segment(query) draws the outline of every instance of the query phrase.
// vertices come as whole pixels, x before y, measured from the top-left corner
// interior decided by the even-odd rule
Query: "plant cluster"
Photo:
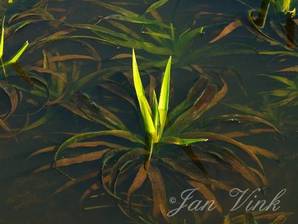
[[[265,187],[269,185],[260,156],[272,160],[279,160],[274,152],[258,145],[247,143],[252,135],[280,133],[288,124],[281,113],[284,109],[297,107],[298,97],[298,80],[280,75],[264,75],[282,84],[280,88],[259,93],[265,98],[261,109],[256,109],[255,105],[226,104],[234,111],[230,113],[219,113],[216,109],[226,96],[229,89],[226,79],[219,74],[212,75],[205,72],[198,61],[202,57],[208,57],[243,52],[239,49],[228,51],[215,43],[239,27],[244,25],[261,39],[281,49],[266,51],[252,51],[261,55],[284,55],[297,57],[295,35],[295,6],[293,1],[288,0],[262,1],[260,9],[250,9],[246,18],[233,20],[210,42],[197,48],[208,26],[193,24],[180,29],[161,15],[159,11],[167,6],[168,0],[159,0],[147,6],[143,13],[133,11],[120,4],[91,0],[83,0],[82,2],[108,11],[111,15],[99,17],[96,22],[77,23],[59,13],[66,11],[61,8],[51,7],[50,1],[41,0],[31,8],[19,11],[9,17],[6,24],[3,16],[0,44],[0,57],[3,76],[0,82],[0,90],[7,99],[6,112],[0,114],[1,138],[11,138],[50,122],[54,116],[56,107],[61,107],[96,129],[89,128],[70,133],[68,138],[61,143],[46,147],[33,152],[31,157],[37,158],[42,155],[53,155],[53,159],[33,172],[36,173],[54,168],[67,178],[67,182],[55,191],[58,193],[82,183],[89,184],[82,196],[82,206],[88,210],[102,207],[97,201],[92,201],[102,192],[132,220],[137,223],[201,223],[208,221],[206,217],[194,214],[186,220],[168,218],[169,205],[166,197],[174,189],[187,186],[196,189],[199,197],[216,202],[216,212],[221,215],[223,224],[257,223],[264,221],[277,224],[285,222],[290,213],[226,214],[224,202],[219,199],[220,192],[227,192],[235,186]],[[47,27],[39,33],[35,32],[29,46],[28,40],[8,61],[3,59],[6,38],[30,27],[41,24]],[[173,99],[177,95],[173,76],[180,69],[196,74],[196,80],[187,88],[187,92],[177,104]],[[265,32],[270,5],[274,5],[276,11],[286,17],[285,24],[274,21],[270,24],[280,38],[278,40]],[[9,122],[23,102],[34,108],[24,115],[26,122],[22,128],[11,128]],[[112,56],[104,59],[99,53],[98,46],[113,48]],[[65,42],[73,46],[70,52],[55,44]],[[297,65],[281,69],[281,72],[297,72]],[[125,104],[127,111],[113,105],[111,100]],[[104,91],[107,98],[94,94],[94,89]],[[20,57],[31,62],[23,66],[20,62]],[[152,75],[164,69],[161,77]],[[11,0],[7,0],[10,6],[19,4]],[[91,206],[84,206],[91,201],[95,203]],[[277,29],[275,24],[281,25],[282,29]],[[24,57],[25,53],[33,57]],[[138,50],[138,58],[134,52]],[[126,53],[132,49],[132,54]]]

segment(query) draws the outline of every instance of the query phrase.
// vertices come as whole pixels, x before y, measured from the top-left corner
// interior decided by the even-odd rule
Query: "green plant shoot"
[[[154,106],[153,111],[151,108],[146,97],[139,70],[134,49],[133,48],[132,55],[132,62],[133,80],[134,86],[140,109],[145,129],[147,136],[147,145],[150,151],[149,157],[148,161],[150,161],[153,151],[153,145],[159,142],[162,136],[163,132],[166,122],[169,103],[170,82],[171,74],[171,69],[172,57],[170,56],[167,63],[163,77],[159,99],[158,103],[156,95],[154,90],[154,97],[153,102]]]
[[[19,49],[15,55],[11,57],[8,61],[4,62],[3,61],[4,50],[5,42],[5,16],[2,21],[1,35],[0,44],[0,56],[1,66],[3,69],[4,76],[6,76],[5,67],[5,66],[13,64],[15,64],[20,58],[24,53],[28,47],[29,46],[29,42],[27,40],[23,45],[20,49]]]

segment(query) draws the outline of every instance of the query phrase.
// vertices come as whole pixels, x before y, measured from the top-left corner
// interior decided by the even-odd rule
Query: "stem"
[[[7,75],[4,63],[2,57],[1,60],[1,64],[3,72],[4,79],[5,78],[7,78]]]
[[[145,165],[145,169],[148,170],[150,167],[150,165],[153,153],[154,145],[152,138],[151,137],[149,144],[149,156],[147,160]]]

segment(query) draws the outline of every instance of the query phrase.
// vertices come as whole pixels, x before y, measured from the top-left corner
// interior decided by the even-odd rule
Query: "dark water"
[[[32,174],[33,170],[44,164],[52,161],[53,155],[44,155],[32,158],[28,158],[30,154],[38,149],[53,145],[59,145],[68,137],[67,133],[76,133],[102,129],[99,125],[87,121],[75,115],[61,106],[50,106],[29,118],[33,120],[47,112],[51,114],[50,119],[41,126],[9,138],[1,137],[0,142],[0,224],[44,224],[123,223],[129,223],[127,219],[116,206],[87,211],[81,210],[80,197],[90,182],[79,185],[54,196],[53,192],[67,180],[63,175],[53,169],[37,174]],[[249,32],[246,25],[239,28],[218,42],[218,48],[229,54],[213,56],[216,52],[212,48],[196,58],[196,63],[205,68],[209,72],[223,75],[229,86],[229,91],[222,103],[215,107],[210,116],[217,113],[222,114],[228,111],[226,104],[254,105],[256,110],[263,111],[264,105],[259,92],[280,88],[282,85],[259,74],[282,75],[276,72],[283,68],[297,65],[297,57],[257,54],[258,51],[266,50],[270,51],[284,49],[277,46],[273,46],[260,38],[253,32]],[[266,175],[269,181],[265,196],[268,200],[283,188],[287,189],[286,194],[282,197],[279,211],[293,212],[286,223],[295,224],[298,220],[298,183],[297,174],[298,170],[297,159],[297,97],[295,106],[281,106],[278,110],[285,115],[276,118],[282,133],[278,134],[267,134],[244,139],[246,143],[262,146],[279,155],[281,161],[277,162],[266,159],[262,160]],[[169,22],[173,22],[177,28],[189,27],[194,22],[197,26],[206,25],[205,34],[197,39],[189,51],[211,46],[209,42],[230,22],[238,18],[247,23],[247,14],[249,7],[233,0],[188,0],[170,1],[158,11]],[[54,11],[56,18],[71,24],[84,23],[94,23],[102,16],[109,15],[109,11],[79,0],[69,1],[56,1],[48,0],[48,7],[58,9]],[[34,40],[40,36],[46,36],[53,32],[66,29],[62,24],[54,28],[46,21],[26,26],[15,34],[10,33],[5,48],[6,58],[13,54],[25,40]],[[129,117],[130,113],[125,104],[102,96],[105,92],[96,86],[102,81],[100,77],[79,90],[89,93],[95,99],[121,111],[123,120],[136,131],[140,120]],[[178,95],[186,94],[195,77],[192,73],[178,68],[173,71],[173,84],[176,92],[174,102],[183,99]],[[67,40],[48,42],[42,49],[73,54],[81,54],[88,52],[81,44]],[[120,53],[131,53],[129,48],[110,46],[106,44],[90,41],[102,59],[101,68],[109,67],[111,63],[108,59],[113,55]],[[26,122],[26,115],[35,108],[29,104],[18,108],[17,112],[9,120],[9,124],[15,128],[22,127]],[[5,3],[0,13],[5,13],[7,20],[16,13],[26,11],[33,7],[34,1],[20,1],[5,10]],[[30,49],[21,60],[22,67],[27,68],[32,63],[42,59],[41,49]],[[144,12],[150,1],[112,1],[138,12]],[[97,69],[94,62],[86,61],[81,61],[82,68],[81,73],[87,74]],[[78,174],[86,169],[93,169],[99,166],[99,161],[81,168],[75,168],[72,172]],[[271,13],[268,20],[283,23],[282,16]],[[265,29],[267,34],[276,37],[274,29],[268,25]],[[254,8],[258,8],[260,1],[255,0],[247,2]],[[295,80],[298,72],[283,75]],[[110,199],[103,197],[100,201],[105,205]],[[1,102],[1,108],[5,107],[8,102]],[[287,51],[298,53],[297,48]],[[232,202],[225,200],[226,207]],[[286,40],[280,40],[281,43],[286,44]],[[25,93],[22,100],[27,101]],[[238,50],[240,53],[235,54],[231,53]],[[170,193],[175,194],[175,187]],[[179,196],[180,190],[174,196]]]

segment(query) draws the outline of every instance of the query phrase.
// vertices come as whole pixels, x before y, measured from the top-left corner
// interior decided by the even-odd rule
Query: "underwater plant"
[[[271,105],[274,107],[294,107],[298,105],[298,80],[297,76],[292,79],[285,77],[287,76],[271,75],[263,75],[278,82],[283,86],[279,88],[267,91],[263,91],[262,94],[266,95],[272,98],[274,98],[270,100],[272,101]]]
[[[210,43],[214,43],[218,41],[228,35],[239,27],[244,26],[251,32],[257,36],[258,38],[267,42],[271,45],[281,47],[282,49],[289,50],[296,48],[295,37],[296,21],[295,23],[296,9],[296,3],[291,0],[263,0],[259,9],[254,9],[251,5],[246,18],[238,18],[227,25],[215,38],[210,41]],[[276,18],[277,22],[273,19],[270,23],[271,27],[274,31],[278,38],[266,33],[265,26],[267,19],[269,11],[271,5],[274,5],[275,12],[279,17],[281,13],[285,19],[285,25]],[[259,12],[256,17],[255,12]],[[286,44],[283,43],[284,40]],[[248,6],[247,4],[244,5]]]
[[[79,53],[61,53],[64,49],[55,50],[50,44],[55,40],[63,40],[62,36],[67,33],[67,29],[60,26],[63,22],[60,18],[56,18],[55,9],[48,5],[48,1],[44,0],[43,1],[33,2],[31,8],[24,7],[24,8],[8,13],[8,23],[4,30],[4,19],[2,30],[2,40],[4,40],[4,32],[9,36],[12,33],[17,33],[28,26],[32,26],[38,23],[44,23],[40,33],[37,31],[29,45],[28,40],[24,45],[8,62],[3,62],[3,72],[6,77],[1,83],[1,90],[5,95],[11,105],[6,105],[9,111],[1,116],[1,127],[5,132],[2,137],[12,137],[23,132],[39,127],[47,122],[53,115],[53,106],[57,105],[70,110],[75,113],[69,100],[75,92],[81,90],[93,80],[98,79],[101,65],[101,59],[95,48],[91,45],[82,40],[76,40],[72,41],[75,50],[79,50]],[[18,114],[18,117],[23,117],[26,121],[23,127],[15,129],[9,128],[8,119],[13,120],[13,115],[17,109],[21,108],[26,105],[25,113]],[[32,56],[26,59],[27,64],[23,66],[18,63],[18,60],[26,50]],[[7,76],[5,67],[11,65],[11,70]],[[95,63],[96,69],[92,71],[90,69]],[[22,3],[18,1],[18,4],[21,8]],[[4,46],[4,41],[0,42]],[[86,64],[90,65],[87,69]],[[87,117],[80,113],[79,115]],[[34,116],[34,120],[30,119]],[[51,48],[54,50],[47,50]],[[84,61],[88,63],[81,63]]]
[[[21,67],[20,65],[16,65],[13,67],[15,71],[13,76],[6,79],[5,83],[2,83],[1,87],[13,107],[10,111],[9,116],[13,114],[21,104],[30,105],[33,111],[27,111],[27,114],[24,114],[24,118],[27,120],[26,125],[18,130],[17,134],[39,127],[49,121],[53,116],[56,106],[62,107],[86,119],[88,118],[82,113],[77,113],[76,108],[73,107],[71,100],[77,91],[81,91],[89,85],[91,81],[97,79],[100,71],[99,59],[97,54],[61,54],[55,51],[54,55],[50,52],[43,50],[43,59],[38,61],[33,65]],[[95,64],[96,70],[89,72],[79,61],[86,61],[91,62],[87,65]],[[28,120],[31,116],[35,116],[35,120],[29,122]],[[18,96],[21,95],[27,96],[25,100]],[[83,68],[86,73],[82,74]],[[87,44],[87,50],[90,51],[90,50]],[[37,114],[39,118],[36,120]]]
[[[272,4],[277,13],[282,13],[291,18],[294,18],[296,15],[296,8],[294,8],[294,1],[292,0],[264,0],[261,2],[261,6],[259,10],[259,14],[257,19],[255,20],[255,24],[262,28],[264,28],[268,15],[269,9]]]
[[[129,49],[134,48],[152,56],[151,58],[145,57],[139,57],[142,62],[141,67],[145,69],[161,68],[165,61],[164,57],[168,55],[173,55],[173,66],[189,70],[197,71],[199,60],[207,56],[214,56],[228,54],[223,48],[203,44],[198,48],[194,48],[194,44],[201,40],[205,31],[205,26],[201,25],[192,24],[179,29],[174,23],[168,21],[158,12],[158,8],[166,6],[167,1],[158,1],[148,6],[144,13],[138,13],[123,7],[116,4],[96,1],[92,0],[86,0],[85,2],[96,5],[99,9],[103,8],[113,12],[114,14],[100,17],[96,23],[69,24],[72,28],[90,31],[81,35],[70,34],[68,38],[90,39],[106,45],[111,45],[118,48],[122,47],[125,51],[118,52],[110,58],[115,60],[120,59],[129,59],[130,55],[126,53]],[[108,70],[108,72],[113,74],[115,70]],[[127,71],[131,67],[127,64]],[[121,63],[123,69],[123,60]]]
[[[19,97],[18,93],[13,87],[9,86],[7,86],[7,80],[8,76],[6,71],[6,67],[11,66],[15,66],[28,47],[30,42],[26,41],[23,45],[9,60],[5,61],[4,61],[5,39],[5,17],[3,17],[2,22],[0,40],[0,65],[2,72],[2,73],[0,77],[0,88],[1,90],[8,99],[9,105],[7,110],[3,114],[1,111],[0,120],[0,126],[5,132],[5,134],[0,134],[1,139],[2,138],[8,138],[12,136],[11,132],[15,132],[10,129],[10,128],[7,122],[8,118],[16,111],[17,105],[19,101]]]
[[[257,117],[265,122],[269,124],[278,132],[282,134],[293,129],[296,130],[297,123],[294,115],[289,114],[289,112],[283,107],[274,106],[273,102],[272,102],[265,98],[261,103],[262,104],[253,105],[231,104],[227,104],[227,108],[228,107],[234,110],[232,113],[234,115],[228,115],[228,114],[220,116],[222,120],[238,122],[241,123],[244,118],[249,119],[253,117]],[[266,129],[255,129],[254,131],[255,133],[266,132]],[[272,132],[272,130],[268,129],[267,132]],[[241,113],[243,115],[237,115],[237,113]]]
[[[2,24],[1,34],[0,47],[0,56],[1,66],[3,70],[3,73],[4,77],[7,77],[6,70],[5,72],[5,67],[16,63],[26,50],[28,48],[29,44],[29,43],[27,40],[23,45],[20,49],[19,49],[15,55],[11,57],[8,61],[4,62],[3,59],[4,50],[5,44],[5,17],[3,17]]]
[[[258,157],[260,155],[272,159],[277,159],[276,155],[261,147],[247,144],[236,139],[240,137],[254,134],[253,132],[245,131],[226,133],[210,131],[210,127],[203,122],[200,126],[197,121],[202,121],[202,116],[213,107],[218,104],[227,93],[227,84],[222,80],[222,87],[218,90],[216,85],[211,84],[206,77],[200,77],[189,91],[186,98],[173,109],[169,111],[171,68],[171,58],[169,59],[163,76],[160,95],[158,101],[155,91],[153,77],[146,91],[143,86],[134,51],[132,57],[132,79],[136,100],[128,94],[125,90],[111,80],[101,84],[105,89],[118,96],[134,108],[142,120],[142,130],[138,131],[137,127],[130,128],[115,114],[114,109],[99,105],[85,94],[79,94],[74,101],[77,105],[77,110],[83,113],[91,120],[103,126],[104,130],[85,132],[74,135],[58,146],[51,146],[37,150],[30,156],[35,156],[46,153],[54,153],[54,161],[39,168],[34,172],[39,172],[54,168],[70,179],[56,192],[61,192],[81,182],[95,180],[82,196],[83,200],[95,193],[102,187],[107,194],[112,197],[124,213],[133,218],[141,218],[138,205],[146,205],[153,203],[153,216],[161,218],[169,222],[167,199],[167,182],[176,183],[167,177],[170,175],[186,184],[195,188],[204,198],[215,201],[218,213],[224,211],[215,194],[216,190],[230,191],[231,186],[225,180],[216,178],[208,172],[208,167],[238,174],[248,184],[254,186],[265,186],[267,182],[262,164]],[[61,169],[76,165],[80,165],[96,162],[95,168],[83,175],[76,177]],[[137,198],[135,193],[150,182],[152,193],[152,200],[147,194]],[[256,167],[250,165],[233,151],[238,149],[246,154],[256,163]],[[255,123],[263,123],[256,119],[251,121]],[[146,96],[146,92],[150,96],[149,101]],[[124,185],[130,180],[129,186]],[[72,155],[66,156],[67,152]]]

